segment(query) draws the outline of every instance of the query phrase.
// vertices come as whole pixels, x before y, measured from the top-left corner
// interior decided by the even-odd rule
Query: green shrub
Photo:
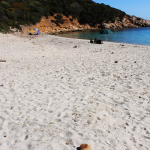
[[[0,30],[3,32],[7,32],[11,29],[10,28],[7,24],[1,23],[0,24]]]
[[[55,22],[58,26],[59,23],[63,24],[64,23],[62,15],[58,15],[54,17],[56,19]]]
[[[42,8],[42,4],[38,1],[34,1],[34,5],[37,6],[41,6]]]
[[[1,2],[1,3],[3,7],[8,8],[10,7],[10,4],[8,2],[4,1]]]
[[[35,24],[40,21],[42,16],[46,16],[48,18],[49,15],[53,16],[55,13],[60,14],[60,15],[55,16],[55,23],[58,25],[64,22],[64,21],[61,14],[63,14],[66,16],[72,15],[74,19],[75,18],[79,18],[78,19],[81,24],[85,24],[87,23],[93,26],[96,24],[100,24],[104,21],[107,22],[107,21],[111,21],[113,22],[116,18],[120,18],[121,21],[124,16],[125,16],[125,13],[117,9],[116,9],[104,4],[100,4],[96,3],[91,0],[0,0],[0,21],[1,25],[0,30],[4,30],[5,29],[7,30],[9,25],[14,26],[21,27],[18,25],[25,24]]]
[[[137,17],[137,20],[141,20],[141,18]]]
[[[79,18],[79,14],[80,15],[82,10],[80,5],[76,2],[75,2],[71,4],[70,7],[70,11],[71,15],[75,18]]]

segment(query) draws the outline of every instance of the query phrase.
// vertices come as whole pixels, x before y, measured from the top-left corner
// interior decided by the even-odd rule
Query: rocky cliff
[[[108,22],[110,23],[102,23],[102,27],[104,28],[113,29],[117,29],[130,28],[134,28],[145,27],[149,27],[150,25],[150,21],[140,18],[133,16],[128,16],[130,15],[126,16],[125,16],[121,22],[118,18],[117,18],[114,23]]]
[[[48,18],[42,17],[41,21],[35,25],[26,26],[22,26],[22,32],[26,34],[30,33],[34,33],[35,31],[32,29],[37,28],[39,29],[41,33],[54,34],[66,32],[82,31],[87,30],[94,30],[103,28],[114,29],[130,28],[134,28],[145,27],[150,26],[150,21],[144,20],[144,19],[133,16],[125,16],[121,22],[118,18],[117,18],[114,23],[110,22],[103,22],[102,24],[98,24],[93,27],[87,24],[83,25],[79,24],[79,23],[77,19],[73,19],[72,16],[67,16],[69,17],[63,16],[62,17],[63,23],[56,23],[56,19],[55,19],[57,14],[53,15],[55,16],[49,16]]]
[[[48,18],[42,17],[41,21],[35,25],[26,26],[22,26],[22,32],[26,34],[27,33],[32,33],[36,32],[32,29],[37,28],[39,29],[41,33],[53,34],[67,32],[81,31],[91,29],[95,29],[99,28],[97,26],[93,27],[92,27],[87,24],[83,25],[79,24],[78,20],[77,19],[73,19],[72,16],[67,16],[69,17],[63,16],[62,17],[63,23],[56,24],[55,21],[56,21],[55,17],[58,14],[53,15],[55,16],[50,16]]]

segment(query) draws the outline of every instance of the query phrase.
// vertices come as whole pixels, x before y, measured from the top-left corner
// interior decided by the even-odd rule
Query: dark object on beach
[[[113,62],[116,63],[118,63],[118,61]]]
[[[90,43],[93,43],[93,41],[94,40],[90,39]]]
[[[28,135],[26,135],[25,138],[26,141],[28,139]]]
[[[103,41],[101,40],[97,40],[97,43],[95,44],[103,44]]]
[[[0,62],[6,62],[6,60],[0,60]]]
[[[101,40],[97,40],[97,38],[95,38],[94,41],[95,44],[103,44],[103,41]]]
[[[72,47],[75,48],[77,48],[77,46]]]
[[[95,45],[97,42],[97,38],[95,38],[94,41]]]
[[[105,29],[101,30],[99,34],[112,34],[112,32],[108,29]]]
[[[29,35],[32,35],[32,33],[29,33]]]

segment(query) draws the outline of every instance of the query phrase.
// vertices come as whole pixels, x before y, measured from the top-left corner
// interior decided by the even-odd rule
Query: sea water
[[[117,42],[122,43],[136,44],[143,45],[150,45],[150,27],[145,27],[141,28],[127,29],[112,31],[114,33],[110,34],[99,34],[99,31],[85,32],[77,32],[65,34],[61,34],[60,36],[65,37],[81,39],[93,39],[95,38],[105,41]]]

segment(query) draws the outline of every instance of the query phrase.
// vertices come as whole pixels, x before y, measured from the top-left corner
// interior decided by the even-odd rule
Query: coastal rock
[[[117,18],[116,19],[114,23],[108,22],[109,23],[104,22],[106,23],[102,23],[102,27],[104,28],[111,29],[115,29],[130,28],[134,28],[145,27],[150,26],[150,21],[140,18],[133,16],[128,16],[130,15],[126,16],[122,19],[122,21]]]
[[[21,26],[22,28],[22,32],[25,34],[36,32],[32,29],[37,28],[38,28],[41,33],[49,33],[47,34],[60,33],[66,32],[81,31],[86,30],[93,29],[93,30],[98,28],[97,26],[95,27],[91,27],[91,26],[87,24],[83,25],[79,24],[78,19],[71,16],[65,17],[67,16],[61,15],[63,16],[62,20],[63,18],[64,23],[60,24],[62,23],[56,24],[55,21],[55,17],[57,14],[53,15],[55,16],[50,16],[48,18],[44,17],[42,17],[41,21],[35,25],[25,26]]]
[[[32,29],[37,28],[38,28],[41,33],[54,34],[58,33],[59,34],[65,32],[83,31],[86,30],[97,30],[102,28],[111,29],[115,29],[132,28],[145,27],[150,26],[150,21],[140,18],[133,16],[126,15],[122,20],[119,20],[119,18],[116,18],[114,22],[106,21],[108,22],[104,21],[104,22],[100,24],[96,24],[94,27],[89,25],[90,24],[80,24],[77,18],[73,18],[72,16],[65,17],[67,16],[62,15],[63,23],[56,24],[55,21],[56,21],[55,16],[59,14],[55,14],[54,16],[49,16],[48,18],[44,17],[42,17],[41,21],[35,25],[25,26],[21,26],[22,28],[22,32],[25,34],[36,32]]]

